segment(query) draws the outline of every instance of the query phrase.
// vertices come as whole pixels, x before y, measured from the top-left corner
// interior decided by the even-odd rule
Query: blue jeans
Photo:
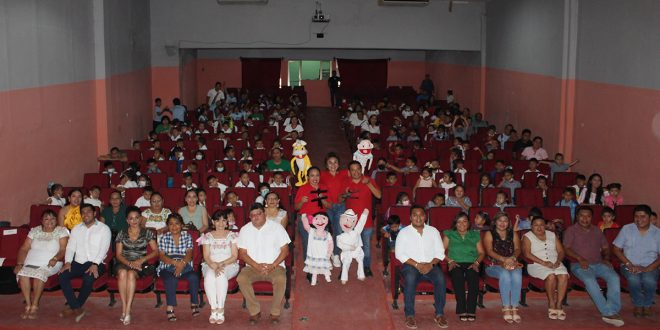
[[[364,268],[370,268],[371,260],[371,258],[370,239],[373,233],[373,228],[365,228],[361,233],[361,237],[363,246],[362,246],[364,253],[364,263],[363,261]],[[371,222],[371,219],[367,220]]]
[[[95,279],[93,275],[84,273],[92,266],[92,262],[87,262],[83,264],[73,261],[70,270],[64,272],[59,275],[60,286],[68,305],[72,309],[78,309],[82,307],[91,293]],[[71,285],[71,279],[82,277],[82,285],[79,291],[78,297],[75,296],[73,289]],[[105,268],[103,264],[98,264],[98,272],[99,278],[104,272]]]
[[[329,214],[330,223],[332,231],[334,244],[333,254],[338,256],[341,252],[341,249],[336,245],[337,240],[337,236],[342,233],[341,225],[340,222],[340,218],[341,214],[345,211],[345,203],[337,203],[327,210],[328,216]]]
[[[199,290],[200,284],[199,275],[194,271],[189,271],[180,275],[180,277],[176,277],[173,273],[167,270],[160,270],[160,276],[163,280],[165,285],[166,300],[167,306],[177,306],[176,295],[177,287],[179,279],[183,279],[188,281],[188,286],[192,305],[199,305]]]
[[[434,302],[435,314],[438,316],[444,315],[444,310],[446,295],[446,289],[444,275],[442,271],[438,265],[434,266],[430,272],[426,274],[421,274],[415,267],[405,264],[401,267],[401,276],[404,286],[404,308],[405,316],[415,316],[415,311],[414,309],[417,284],[422,280],[428,281],[432,283],[434,288]]]
[[[653,300],[657,286],[658,277],[660,274],[660,269],[653,270],[655,271],[632,274],[626,268],[622,268],[621,271],[628,283],[628,289],[634,306],[639,307],[649,307],[653,304]]]
[[[305,229],[302,222],[302,215],[298,214],[298,222],[297,224],[298,232],[301,238],[303,251],[303,260],[306,260],[307,255],[307,251],[308,239],[309,234]],[[306,218],[305,221],[309,221]]]
[[[522,283],[522,269],[518,268],[511,270],[507,270],[500,266],[495,265],[486,268],[486,274],[491,277],[499,279],[499,290],[503,307],[518,307],[520,302]]]
[[[621,308],[620,279],[616,272],[613,269],[602,263],[592,264],[586,269],[582,269],[579,263],[571,263],[571,272],[584,283],[586,289],[602,316],[610,316],[618,314]],[[604,297],[596,278],[602,278],[607,283],[607,297]]]

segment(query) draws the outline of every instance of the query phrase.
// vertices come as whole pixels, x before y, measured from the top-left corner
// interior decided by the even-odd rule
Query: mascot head
[[[302,140],[296,140],[296,142],[291,146],[293,146],[293,150],[292,154],[297,158],[303,158],[307,155],[306,142]]]
[[[358,217],[357,216],[352,209],[347,209],[340,217],[340,224],[343,231],[344,232],[348,232],[352,231],[355,226],[357,222]]]
[[[369,139],[364,139],[358,143],[357,148],[360,152],[361,154],[366,155],[370,154],[374,146]]]
[[[311,223],[313,227],[320,231],[326,230],[325,229],[329,222],[329,218],[326,212],[318,212],[312,216],[308,215],[308,217],[311,221]]]

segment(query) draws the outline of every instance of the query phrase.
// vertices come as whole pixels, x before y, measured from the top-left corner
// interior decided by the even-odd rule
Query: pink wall
[[[0,186],[5,187],[6,191],[0,199],[0,219],[9,220],[16,225],[28,223],[29,205],[42,202],[47,198],[46,192],[47,182],[56,181],[66,186],[81,185],[83,173],[96,169],[97,142],[96,135],[95,92],[96,84],[93,80],[75,83],[0,92],[0,106],[3,110],[3,119],[0,123],[0,149],[4,155],[8,155],[0,173]]]
[[[480,67],[436,62],[426,62],[426,71],[417,76],[417,82],[412,86],[417,89],[425,73],[429,73],[434,83],[436,90],[435,92],[438,97],[445,98],[447,89],[452,89],[457,101],[464,107],[468,107],[474,112],[482,111],[481,106],[481,85],[482,75]]]
[[[242,87],[242,82],[241,63],[240,59],[197,59],[196,62],[197,81],[196,85],[198,102],[205,102],[207,93],[213,87],[215,82],[218,81],[222,82],[224,87]]]
[[[544,147],[551,154],[564,151],[559,149],[560,106],[561,92],[561,80],[553,77],[505,70],[488,68],[486,72],[486,118],[501,129],[505,124],[511,123],[520,134],[525,127],[531,129],[533,136],[540,135],[544,140]]]
[[[576,81],[576,107],[574,137],[574,153],[576,158],[580,159],[580,163],[576,166],[576,170],[586,174],[597,172],[603,176],[605,182],[619,182],[623,184],[622,192],[626,203],[647,203],[655,210],[660,209],[660,194],[657,186],[660,181],[658,171],[660,167],[660,114],[657,109],[660,102],[660,90],[654,90],[585,81]]]
[[[172,108],[172,98],[179,97],[181,92],[180,85],[180,71],[178,67],[151,67],[151,101],[152,101],[159,96],[162,100],[163,107]]]

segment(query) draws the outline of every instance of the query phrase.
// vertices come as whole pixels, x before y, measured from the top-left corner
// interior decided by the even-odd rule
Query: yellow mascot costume
[[[308,169],[312,166],[308,154],[306,147],[306,142],[302,140],[297,140],[293,145],[293,156],[294,156],[291,160],[291,169],[293,176],[297,178],[296,186],[302,186],[307,183],[307,173]]]

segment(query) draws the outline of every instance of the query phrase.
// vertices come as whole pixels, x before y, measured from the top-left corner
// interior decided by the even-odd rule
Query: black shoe
[[[370,268],[368,267],[366,267],[364,268],[365,276],[369,277],[373,277],[373,274]]]
[[[306,279],[309,280],[307,281],[311,283],[312,275],[313,274],[309,273],[306,275]]]

